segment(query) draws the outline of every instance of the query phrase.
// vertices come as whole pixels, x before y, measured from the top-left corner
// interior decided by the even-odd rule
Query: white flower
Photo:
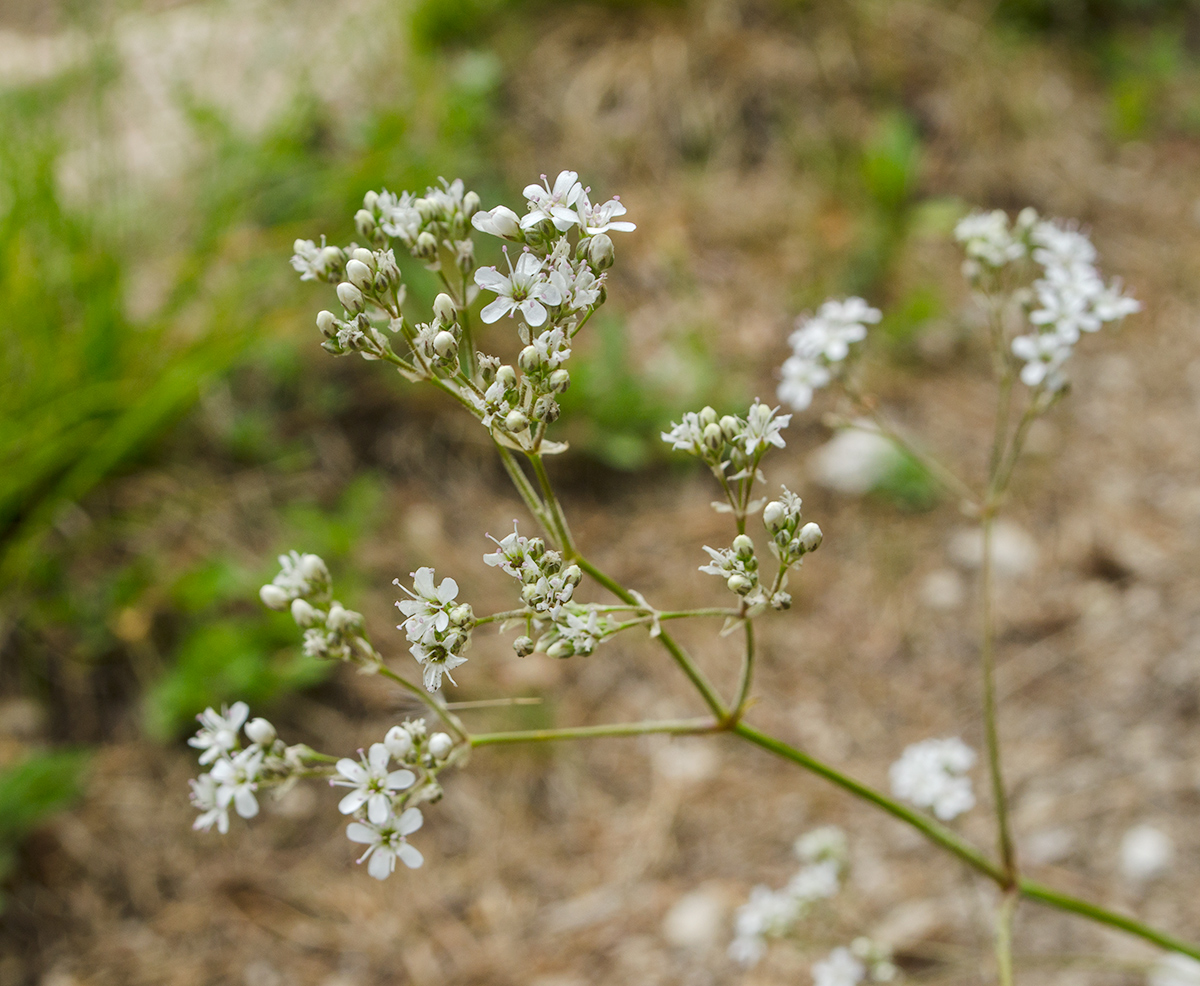
[[[444,639],[440,637],[434,629],[430,628],[420,640],[412,643],[409,651],[423,668],[423,680],[427,691],[434,692],[441,688],[443,674],[453,683],[457,684],[449,672],[468,661],[461,654],[469,642],[467,634],[454,630],[449,630]]]
[[[790,423],[791,415],[776,416],[779,407],[771,408],[761,403],[756,399],[754,404],[749,408],[745,428],[741,436],[745,439],[745,448],[747,456],[759,455],[772,445],[779,448],[785,447],[785,441],[779,432]]]
[[[1174,856],[1174,843],[1167,834],[1149,825],[1142,824],[1133,827],[1124,834],[1120,846],[1120,864],[1123,875],[1132,880],[1142,881],[1161,876],[1169,869]]]
[[[263,717],[258,717],[246,724],[245,731],[248,738],[254,743],[261,747],[270,747],[274,742],[277,734],[273,725]]]
[[[472,217],[472,225],[482,232],[502,238],[515,241],[521,238],[520,220],[516,213],[502,204],[489,211],[482,211],[475,213]]]
[[[581,220],[573,208],[583,191],[576,172],[564,170],[558,175],[551,189],[546,176],[542,175],[543,185],[531,184],[525,188],[523,193],[528,202],[530,210],[520,223],[522,229],[528,229],[545,220],[550,220],[559,232],[565,232]]]
[[[827,958],[814,964],[812,970],[814,986],[856,986],[861,983],[866,974],[866,967],[846,947],[838,947],[833,950]]]
[[[929,808],[941,821],[949,821],[973,807],[975,803],[970,778],[965,775],[975,761],[975,752],[958,738],[925,740],[908,746],[889,770],[892,793],[922,808]]]
[[[190,797],[191,804],[201,812],[193,824],[193,829],[208,831],[215,823],[220,834],[227,834],[229,827],[229,819],[227,806],[222,806],[218,801],[218,786],[212,775],[206,773],[195,779],[189,781],[192,791]]]
[[[1079,338],[1081,332],[1095,332],[1101,327],[1101,321],[1093,311],[1092,300],[1102,287],[1098,278],[1091,282],[1039,280],[1033,284],[1040,307],[1030,312],[1029,321],[1039,327],[1052,326],[1061,341],[1067,344],[1074,344]]]
[[[323,236],[319,248],[313,241],[297,239],[293,245],[294,253],[290,263],[296,271],[300,273],[302,281],[328,278],[334,269],[340,266],[344,256],[338,248],[326,246]]]
[[[805,904],[835,896],[840,888],[839,874],[840,861],[832,859],[826,859],[801,868],[787,886],[786,890],[797,902]]]
[[[563,299],[559,289],[550,283],[543,269],[543,262],[530,252],[523,252],[507,278],[494,267],[481,268],[475,272],[475,281],[478,286],[497,295],[496,299],[483,308],[480,318],[489,325],[518,310],[532,328],[544,324],[547,318],[545,305],[556,306],[562,303]]]
[[[408,758],[414,749],[411,733],[402,726],[398,725],[390,728],[385,736],[384,744],[389,752],[397,761],[402,762]]]
[[[853,495],[863,495],[874,489],[904,461],[902,455],[891,441],[879,433],[867,419],[855,421],[855,426],[842,429],[831,440],[814,452],[810,459],[810,466],[817,482],[836,491]]]
[[[1009,228],[1007,215],[1001,209],[988,212],[976,212],[959,221],[954,230],[955,239],[964,244],[964,250],[968,257],[985,263],[992,267],[1000,267],[1023,256],[1026,251],[1024,243],[1013,235]]]
[[[699,454],[703,447],[703,435],[704,427],[696,412],[685,412],[680,423],[672,423],[671,431],[660,433],[663,441],[671,444],[673,449],[686,451]]]
[[[556,327],[534,338],[531,343],[537,351],[541,363],[551,370],[556,369],[569,359],[571,352],[566,335],[560,327]]]
[[[862,341],[867,335],[866,325],[878,323],[883,314],[856,296],[840,301],[829,299],[821,305],[816,315],[810,318],[801,317],[797,323],[797,330],[788,338],[795,355],[813,360],[819,356],[833,362],[841,361],[848,355],[850,344]]]
[[[393,583],[407,593],[412,598],[396,602],[396,606],[407,618],[398,628],[405,630],[409,640],[413,642],[420,641],[431,627],[438,632],[444,632],[450,624],[449,610],[459,591],[456,581],[448,577],[444,578],[439,586],[434,586],[434,568],[422,567],[412,574],[415,592],[409,590],[396,579]]]
[[[1148,977],[1148,986],[1200,986],[1200,962],[1179,952],[1169,952],[1156,962]]]
[[[603,282],[603,277],[597,278],[586,265],[581,265],[579,271],[574,274],[570,282],[570,294],[567,303],[570,308],[577,311],[588,308],[596,304],[599,299]],[[569,296],[564,293],[564,299]]]
[[[1092,268],[1097,255],[1095,248],[1087,236],[1073,229],[1067,228],[1057,221],[1047,220],[1036,223],[1030,237],[1035,246],[1032,256],[1035,261],[1048,269],[1057,268],[1084,274]]]
[[[442,760],[446,758],[453,748],[453,741],[449,734],[442,732],[438,732],[429,737],[428,746],[429,753],[437,760]]]
[[[196,717],[202,725],[196,735],[188,740],[190,746],[204,751],[199,758],[199,763],[205,765],[228,753],[238,746],[238,732],[248,717],[249,709],[246,703],[239,701],[229,708],[223,706],[220,715],[210,707]]]
[[[286,601],[281,605],[274,605],[265,594],[267,586],[260,591],[263,601],[272,608],[282,609],[289,602],[295,598],[318,594],[328,589],[330,578],[328,570],[323,560],[315,554],[301,554],[293,549],[289,554],[278,556],[281,570],[272,581],[271,585],[282,591],[286,597]]]
[[[727,954],[730,959],[740,965],[747,968],[757,964],[766,953],[767,947],[765,939],[755,935],[736,936],[728,947]]]
[[[416,808],[408,808],[400,816],[390,818],[381,825],[353,821],[346,829],[349,840],[369,846],[358,862],[369,860],[368,871],[371,876],[379,880],[385,880],[394,870],[397,857],[409,868],[419,868],[423,862],[423,855],[406,841],[406,837],[421,828],[423,821],[422,813]]]
[[[231,759],[220,759],[214,765],[211,772],[212,779],[219,785],[216,796],[216,803],[225,809],[232,802],[239,816],[243,818],[251,818],[258,814],[259,806],[254,794],[257,789],[256,780],[263,761],[262,751],[252,747],[238,753]]]
[[[381,218],[380,228],[386,235],[397,238],[410,247],[420,232],[422,221],[419,211],[413,206],[413,197],[411,193],[405,192],[398,196],[385,189],[378,193],[376,207]]]
[[[737,938],[775,936],[785,934],[797,917],[799,910],[796,899],[786,891],[775,891],[764,885],[757,885],[752,890],[748,901],[738,909],[735,919],[736,934]]]
[[[831,860],[841,863],[847,856],[847,842],[845,834],[840,828],[834,825],[825,825],[812,830],[797,838],[793,845],[794,853],[803,861],[809,863]],[[794,499],[799,500],[794,494],[790,494]]]
[[[1099,292],[1093,299],[1093,310],[1097,318],[1105,322],[1116,321],[1141,310],[1141,303],[1136,299],[1123,294],[1120,281],[1113,281]]]
[[[576,205],[578,216],[578,222],[586,235],[593,235],[610,231],[632,231],[636,229],[635,224],[627,221],[614,221],[616,217],[626,214],[626,209],[616,196],[607,202],[592,207],[589,200],[587,190],[581,190]]]
[[[831,373],[827,367],[813,359],[792,355],[782,364],[782,379],[777,390],[777,397],[795,411],[805,410],[811,405],[814,391],[827,385],[831,379]]]
[[[391,814],[392,796],[395,792],[406,789],[416,781],[412,771],[405,769],[389,772],[390,751],[384,743],[374,743],[360,762],[345,757],[338,761],[336,768],[342,779],[331,779],[331,785],[351,788],[350,792],[343,797],[338,806],[340,813],[353,814],[365,804],[367,808],[367,818],[373,825],[383,825]]]
[[[1055,332],[1017,336],[1012,342],[1012,353],[1026,362],[1020,373],[1020,378],[1027,386],[1034,387],[1044,382],[1052,390],[1058,389],[1062,382],[1060,370],[1071,354],[1073,347]]]

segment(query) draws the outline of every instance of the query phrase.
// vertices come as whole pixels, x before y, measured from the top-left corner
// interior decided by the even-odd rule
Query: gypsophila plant
[[[208,771],[192,783],[198,828],[228,831],[230,811],[250,819],[265,789],[284,790],[304,777],[322,778],[342,792],[337,805],[372,877],[422,865],[422,853],[408,841],[425,821],[421,808],[441,799],[443,771],[464,765],[471,747],[645,734],[727,734],[752,743],[826,779],[911,826],[1001,888],[995,935],[999,979],[1012,983],[1011,916],[1019,900],[1036,901],[1134,934],[1182,955],[1163,964],[1163,979],[1200,948],[1125,916],[1029,880],[1020,871],[1008,814],[996,720],[993,661],[991,533],[1030,425],[1067,393],[1067,359],[1083,336],[1138,310],[1138,303],[1095,271],[1095,248],[1080,230],[1026,210],[1012,223],[1002,211],[970,216],[955,231],[965,253],[964,274],[986,319],[997,393],[996,425],[985,483],[970,484],[900,432],[860,388],[857,356],[882,314],[861,299],[830,300],[796,325],[777,396],[795,412],[807,410],[819,389],[833,386],[849,406],[842,423],[869,429],[921,462],[977,516],[983,529],[981,670],[987,759],[998,837],[996,859],[972,845],[946,824],[975,804],[969,773],[975,754],[959,739],[924,740],[905,749],[889,773],[894,798],[748,724],[755,663],[755,621],[789,607],[788,578],[822,543],[821,528],[803,517],[801,499],[785,488],[769,496],[762,466],[793,416],[757,400],[742,414],[708,408],[686,414],[661,437],[674,448],[704,462],[721,493],[714,507],[732,520],[728,544],[702,545],[709,559],[699,569],[723,580],[728,605],[668,612],[599,570],[577,544],[543,461],[567,447],[551,437],[561,395],[570,385],[573,342],[606,299],[608,269],[616,262],[612,234],[634,232],[618,197],[596,203],[573,171],[526,186],[521,211],[499,204],[489,210],[458,180],[416,193],[369,192],[354,219],[360,241],[342,247],[297,240],[292,263],[303,279],[330,283],[342,312],[323,310],[315,318],[327,351],[389,365],[406,380],[438,388],[480,424],[540,531],[522,533],[520,523],[482,553],[482,562],[512,583],[513,608],[481,616],[459,596],[458,582],[424,567],[397,581],[402,632],[420,681],[395,668],[369,640],[362,617],[335,600],[329,572],[319,557],[295,552],[280,558],[280,572],[260,593],[267,607],[290,610],[308,653],[384,676],[422,699],[439,725],[431,733],[424,718],[397,724],[352,759],[287,745],[243,704],[202,713],[194,745]],[[475,628],[493,623],[512,633],[516,655],[564,659],[594,655],[615,634],[644,630],[681,670],[708,711],[703,717],[496,733],[471,732],[441,697],[441,689],[469,671],[467,654]],[[747,965],[761,957],[771,939],[794,934],[804,917],[837,894],[849,859],[844,835],[825,826],[796,841],[801,868],[784,888],[756,887],[738,914],[730,956]],[[736,683],[728,693],[718,687],[665,628],[672,619],[713,619],[743,640]],[[897,973],[885,949],[863,938],[835,949],[811,969],[817,986],[889,980]],[[413,311],[398,258],[423,264],[444,288],[428,312]],[[476,348],[472,315],[515,333],[520,349],[514,364]],[[479,235],[502,240],[502,267],[477,267],[475,241]],[[586,579],[612,594],[613,602],[590,602],[578,592]]]

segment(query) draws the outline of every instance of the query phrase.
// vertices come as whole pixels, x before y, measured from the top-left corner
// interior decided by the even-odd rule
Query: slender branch
[[[903,453],[918,461],[926,471],[949,492],[972,504],[978,503],[978,496],[972,488],[947,466],[938,459],[918,447],[893,427],[876,409],[864,403],[859,403],[860,408],[868,414],[875,428],[869,428],[851,421],[846,423],[846,427],[879,434],[887,439]]]
[[[1020,896],[1015,887],[1005,892],[1004,897],[997,909],[995,923],[995,947],[997,963],[997,975],[999,986],[1014,986],[1012,943],[1013,916]]]
[[[561,549],[567,560],[577,559],[578,553],[574,543],[563,511],[558,501],[545,469],[541,454],[536,453],[527,453],[542,491],[544,501]]]
[[[657,721],[608,724],[554,729],[532,730],[471,735],[470,742],[473,747],[493,745],[607,737],[626,737],[651,734],[696,734],[718,732],[723,728],[721,722],[710,719],[686,719]]]
[[[1092,903],[1055,890],[1033,881],[1021,879],[1018,885],[1021,895],[1026,898],[1066,912],[1076,914],[1104,925],[1124,931],[1166,949],[1179,952],[1200,961],[1200,944],[1187,941],[1156,929],[1135,919],[1109,910]]]
[[[999,851],[1005,876],[1004,885],[1011,888],[1018,878],[1015,850],[1010,827],[1007,798],[1002,771],[996,707],[995,678],[993,599],[993,517],[986,513],[982,520],[983,552],[981,571],[982,616],[981,621],[981,657],[983,688],[983,709],[990,778],[997,821]]]
[[[463,701],[446,703],[446,709],[451,710],[466,710],[501,707],[542,705],[544,700],[540,697],[533,696],[531,697],[514,697]]]
[[[455,735],[459,741],[466,741],[468,736],[460,721],[435,697],[414,683],[393,671],[381,662],[377,669],[378,673],[401,686],[416,696],[425,704],[430,707]]]
[[[699,692],[716,717],[721,720],[726,720],[729,714],[716,690],[705,674],[698,668],[687,654],[667,632],[661,632],[655,638],[670,654]],[[576,556],[576,563],[595,580],[619,598],[628,603],[639,602],[629,591],[598,569],[583,556]]]
[[[752,619],[747,618],[743,620],[745,636],[745,647],[742,666],[738,688],[732,707],[734,717],[740,717],[745,708],[751,685],[755,655],[755,645],[753,623]]]
[[[493,442],[505,469],[526,506],[541,525],[548,535],[553,536],[553,528],[546,508],[517,461],[508,449],[498,442]]]

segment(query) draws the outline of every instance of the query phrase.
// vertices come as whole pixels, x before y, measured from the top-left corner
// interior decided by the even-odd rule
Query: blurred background
[[[1078,218],[1145,308],[1117,334],[1087,339],[1073,360],[1074,394],[1033,433],[1002,540],[1000,687],[1019,842],[1032,874],[1200,938],[1200,746],[1200,6],[1193,0],[606,0],[0,1],[0,986],[120,984],[519,984],[807,982],[809,961],[860,933],[890,942],[915,982],[987,983],[988,891],[903,829],[809,777],[731,742],[635,741],[478,753],[426,817],[426,867],[378,885],[356,868],[329,791],[298,789],[225,837],[192,834],[186,779],[197,771],[184,740],[204,706],[243,698],[293,740],[344,754],[416,710],[382,682],[304,659],[291,620],[256,603],[281,550],[317,551],[331,563],[341,600],[365,613],[382,652],[409,661],[394,621],[392,579],[426,563],[455,578],[478,613],[509,607],[508,587],[480,564],[486,530],[500,535],[522,511],[478,426],[378,367],[321,353],[312,316],[331,301],[327,287],[300,283],[287,263],[295,237],[348,241],[363,192],[463,177],[490,208],[541,175],[571,167],[602,197],[620,194],[639,230],[621,236],[607,304],[576,358],[560,427],[573,449],[553,464],[584,551],[661,606],[723,604],[699,547],[728,537],[705,476],[668,457],[658,431],[684,410],[770,399],[793,317],[831,295],[860,294],[885,311],[866,369],[889,411],[976,478],[991,425],[987,357],[971,330],[950,230],[975,205]],[[795,584],[796,609],[764,625],[755,722],[878,785],[906,742],[956,733],[979,746],[971,547],[961,514],[911,462],[856,474],[828,450],[820,403],[795,419],[768,476],[800,492],[827,539]],[[468,714],[478,730],[698,713],[666,659],[643,641],[621,638],[584,660],[515,659],[504,638],[479,639],[453,699],[540,695],[542,704]],[[847,893],[749,973],[725,959],[733,911],[757,881],[779,886],[794,867],[788,846],[803,829],[832,821],[848,829],[853,865]],[[1017,916],[1022,983],[1140,983],[1153,950],[1028,905]],[[726,688],[737,673],[737,648],[698,625],[682,636]],[[1122,865],[1121,839],[1135,825],[1152,825],[1174,847],[1159,867]],[[980,774],[981,807],[962,826],[981,845],[992,841]],[[411,296],[427,305],[436,288],[422,269],[406,270]]]

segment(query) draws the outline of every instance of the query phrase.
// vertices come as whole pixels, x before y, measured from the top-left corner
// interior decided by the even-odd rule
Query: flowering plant
[[[480,423],[541,533],[524,535],[518,522],[482,560],[517,583],[513,609],[481,616],[459,598],[458,582],[422,567],[401,583],[400,625],[420,673],[419,683],[390,665],[370,641],[361,616],[336,601],[326,564],[314,554],[281,556],[279,575],[260,591],[264,605],[292,613],[307,652],[385,676],[424,701],[437,727],[422,718],[395,725],[356,760],[283,743],[269,722],[249,718],[245,704],[204,712],[193,744],[211,770],[192,783],[198,828],[228,831],[230,806],[244,819],[258,812],[257,793],[316,776],[346,790],[338,805],[371,876],[385,880],[397,866],[420,867],[424,857],[409,840],[424,824],[423,808],[442,797],[442,772],[464,765],[472,747],[652,733],[733,735],[819,775],[909,825],[1000,887],[995,936],[999,980],[1012,983],[1011,925],[1018,901],[1036,901],[1131,933],[1198,960],[1200,947],[1088,902],[1031,881],[1021,874],[1008,814],[995,707],[992,614],[992,530],[1030,426],[1067,393],[1067,358],[1085,335],[1138,310],[1138,303],[1096,273],[1094,246],[1080,230],[1025,210],[1012,223],[1002,211],[969,215],[955,230],[965,253],[963,271],[987,320],[997,391],[997,414],[987,478],[978,490],[896,428],[857,384],[854,357],[883,314],[860,299],[830,300],[796,326],[777,396],[796,413],[808,409],[819,389],[836,386],[849,408],[841,424],[872,431],[919,461],[979,519],[983,534],[981,667],[987,762],[998,833],[996,859],[969,843],[947,824],[976,803],[969,776],[976,754],[957,738],[929,739],[906,748],[890,771],[892,794],[883,793],[746,722],[755,673],[755,620],[789,608],[788,579],[823,542],[821,528],[803,517],[801,499],[785,487],[773,498],[761,494],[762,465],[793,417],[757,400],[743,413],[688,412],[661,437],[673,448],[702,460],[722,493],[714,507],[732,520],[729,544],[703,546],[709,560],[699,570],[722,578],[731,595],[727,606],[666,612],[597,568],[576,543],[543,461],[567,448],[549,436],[571,381],[569,363],[575,339],[607,297],[607,272],[616,259],[612,233],[634,231],[618,197],[595,205],[574,171],[526,187],[524,214],[500,204],[485,212],[478,196],[455,180],[415,194],[370,191],[354,219],[361,241],[345,248],[297,240],[292,263],[303,279],[333,284],[343,312],[322,311],[315,317],[327,352],[389,364],[407,380],[439,388]],[[443,699],[441,689],[467,670],[472,632],[489,622],[515,632],[514,652],[562,659],[591,654],[617,633],[644,629],[688,678],[708,712],[704,717],[498,733],[472,733]],[[808,834],[795,847],[804,867],[780,892],[759,886],[739,914],[730,957],[748,964],[839,887],[847,859],[844,836],[827,827]],[[665,628],[678,619],[714,619],[744,639],[737,687],[727,698]],[[813,966],[815,980],[828,985],[892,979],[897,970],[882,947],[861,938]],[[511,323],[522,347],[513,365],[476,348],[471,318],[482,291],[481,321]],[[408,254],[436,275],[444,289],[421,317],[408,304],[396,251]],[[504,268],[477,266],[474,246],[477,233],[503,240]],[[586,578],[611,593],[613,603],[584,602],[576,592]]]

